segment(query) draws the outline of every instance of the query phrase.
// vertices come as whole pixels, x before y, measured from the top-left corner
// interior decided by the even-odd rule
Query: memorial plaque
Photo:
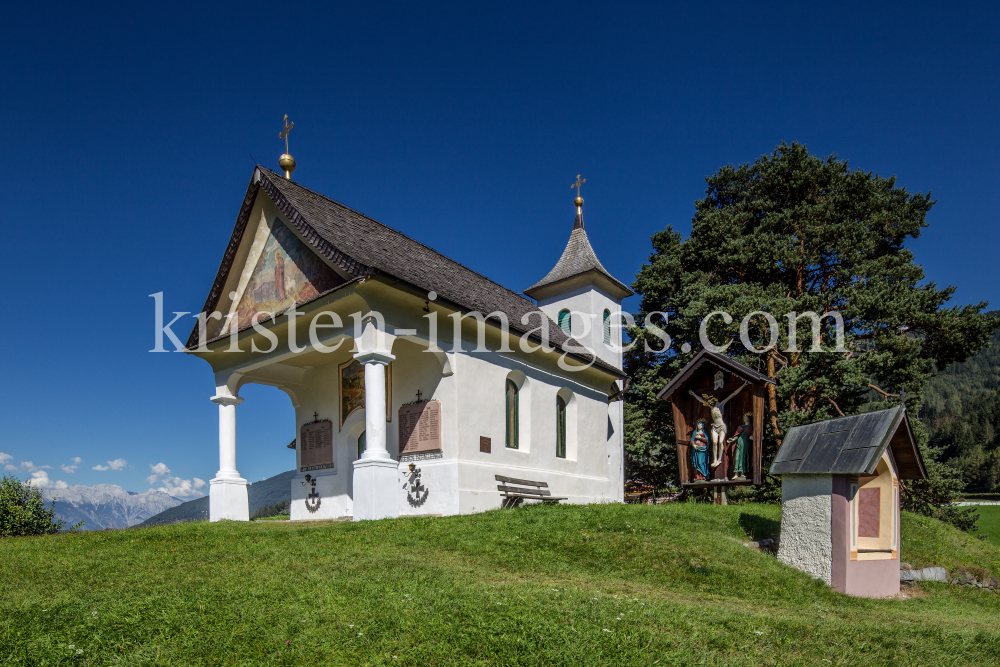
[[[328,420],[321,420],[302,425],[299,443],[301,448],[300,457],[300,472],[314,470],[335,468],[332,435],[332,422]]]
[[[480,438],[480,453],[491,453],[491,438],[482,436]]]
[[[400,454],[441,450],[442,446],[441,435],[441,403],[437,399],[409,404],[400,407],[398,415],[399,421],[399,434]]]

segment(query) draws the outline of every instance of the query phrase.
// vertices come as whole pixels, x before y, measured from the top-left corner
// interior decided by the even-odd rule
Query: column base
[[[359,459],[354,462],[353,483],[353,521],[399,517],[399,503],[397,489],[398,476],[397,472],[398,462],[391,459]]]
[[[249,508],[247,487],[248,483],[246,479],[240,478],[216,477],[210,481],[210,521],[214,522],[222,519],[240,521],[249,521]]]

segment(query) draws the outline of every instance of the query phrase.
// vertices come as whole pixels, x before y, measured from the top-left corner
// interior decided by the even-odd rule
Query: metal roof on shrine
[[[901,405],[889,409],[833,419],[792,427],[785,436],[770,470],[771,475],[792,474],[845,475],[872,474],[886,449],[889,448],[901,479],[926,479],[926,470],[910,426],[905,406]]]

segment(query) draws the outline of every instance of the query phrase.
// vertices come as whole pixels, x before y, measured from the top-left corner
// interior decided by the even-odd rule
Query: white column
[[[366,448],[362,455],[362,459],[378,459],[387,460],[391,458],[387,450],[386,441],[386,366],[395,356],[382,352],[370,352],[355,355],[355,359],[364,365],[366,428]]]
[[[215,478],[210,481],[210,521],[217,521],[222,519],[248,521],[249,517],[247,486],[247,480],[241,478],[236,468],[236,408],[244,399],[233,396],[217,395],[210,399],[219,406],[219,445],[220,467]]]
[[[395,517],[399,515],[398,494],[391,491],[395,489],[398,481],[397,469],[398,463],[390,457],[386,445],[386,386],[385,381],[386,365],[395,357],[384,349],[372,351],[361,351],[353,357],[365,366],[366,448],[361,457],[354,462],[354,476],[353,519],[357,521]]]

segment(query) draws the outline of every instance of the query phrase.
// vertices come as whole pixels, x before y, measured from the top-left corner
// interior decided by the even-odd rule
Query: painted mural
[[[348,416],[356,410],[365,407],[365,386],[364,382],[365,366],[353,359],[339,366],[340,384],[340,426],[342,427]],[[390,362],[385,369],[386,377],[386,421],[391,422],[390,407],[392,403],[391,396],[392,380],[392,366]]]
[[[280,221],[276,219],[238,307],[239,328],[249,325],[257,313],[280,313],[295,304],[304,303],[335,287],[344,281]]]

